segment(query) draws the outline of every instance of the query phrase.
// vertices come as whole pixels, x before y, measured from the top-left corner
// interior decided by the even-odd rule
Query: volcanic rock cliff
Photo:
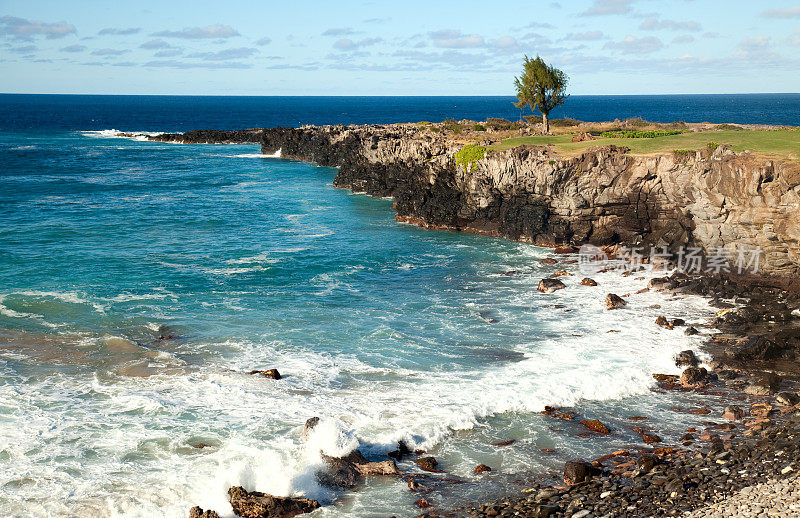
[[[461,147],[444,137],[422,132],[406,125],[374,126],[333,126],[267,129],[263,132],[262,151],[269,154],[281,149],[283,156],[340,168],[333,184],[372,195],[394,197],[397,219],[428,227],[477,232],[545,245],[571,243],[665,245],[673,250],[682,245],[702,247],[708,253],[721,248],[748,250],[760,247],[762,251],[760,272],[791,280],[800,273],[800,162],[759,158],[745,151],[739,154],[720,146],[711,155],[706,151],[648,156],[630,156],[625,149],[610,147],[591,149],[576,157],[563,158],[546,146],[529,146],[491,153],[467,167],[457,166],[453,155]]]
[[[398,220],[428,227],[483,233],[550,246],[564,243],[609,245],[666,246],[673,251],[682,245],[702,247],[709,254],[720,248],[750,250],[761,247],[760,273],[796,284],[800,273],[800,161],[784,159],[768,159],[719,147],[713,152],[672,153],[655,156],[634,156],[617,147],[591,148],[576,157],[562,157],[548,146],[525,146],[503,151],[489,151],[485,157],[465,167],[457,165],[453,156],[462,146],[449,138],[410,125],[314,126],[228,131],[199,131],[158,136],[154,140],[190,142],[261,142],[262,152],[272,154],[281,149],[282,156],[340,168],[333,184],[360,192],[394,199]]]

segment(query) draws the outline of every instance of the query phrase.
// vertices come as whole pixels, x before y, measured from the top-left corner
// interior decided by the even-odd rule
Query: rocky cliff
[[[728,251],[761,248],[760,272],[792,280],[800,273],[800,162],[759,158],[747,152],[737,154],[720,146],[711,155],[706,151],[649,156],[630,156],[625,149],[610,147],[591,149],[576,157],[562,157],[546,146],[529,146],[491,153],[467,167],[457,166],[453,156],[461,146],[444,137],[406,125],[279,128],[264,130],[261,151],[272,154],[280,148],[283,156],[340,168],[334,185],[377,196],[393,196],[398,220],[429,227],[476,232],[551,246],[563,243],[625,244],[667,246],[674,250],[682,245],[702,247],[708,254],[723,247]]]
[[[617,147],[590,148],[579,156],[563,157],[547,146],[524,146],[501,152],[493,151],[466,167],[457,165],[453,155],[463,146],[448,137],[408,125],[320,126],[222,131],[205,130],[159,135],[151,140],[192,143],[261,143],[262,152],[271,154],[280,149],[282,156],[339,168],[334,185],[375,196],[393,197],[398,220],[427,227],[474,232],[549,246],[568,243],[614,245],[667,247],[674,252],[681,246],[701,247],[708,255],[724,249],[735,256],[735,251],[761,248],[760,273],[794,285],[800,283],[800,161],[785,159],[769,159],[720,147],[713,152],[672,153],[655,156],[634,156]]]

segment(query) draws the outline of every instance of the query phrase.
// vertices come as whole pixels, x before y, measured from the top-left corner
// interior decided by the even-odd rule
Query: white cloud
[[[103,56],[117,56],[122,55],[130,51],[127,50],[123,50],[107,48],[102,49],[98,49],[91,52],[92,55]]]
[[[142,30],[139,28],[104,28],[99,31],[97,35],[129,35],[138,33]]]
[[[599,40],[605,38],[605,34],[601,31],[597,30],[595,31],[588,31],[580,33],[569,33],[562,39],[566,40],[579,41],[590,41]]]
[[[238,31],[227,25],[216,24],[204,27],[198,27],[186,28],[176,31],[160,31],[152,34],[152,36],[191,39],[224,39],[241,35]]]
[[[439,30],[428,34],[433,41],[435,46],[442,48],[449,48],[458,49],[483,47],[485,44],[484,38],[480,35],[474,34],[464,35],[460,31],[452,30]]]
[[[779,9],[773,9],[765,10],[762,14],[763,16],[771,18],[800,18],[800,5],[792,7]]]
[[[356,41],[349,39],[344,38],[336,41],[333,45],[334,48],[341,51],[354,51],[360,48],[375,45],[383,40],[380,38],[365,38],[361,40]]]
[[[31,39],[33,36],[42,35],[49,39],[53,39],[62,38],[66,36],[77,32],[75,26],[62,21],[54,23],[48,23],[9,16],[4,16],[0,18],[0,35],[10,36],[22,39]]]
[[[255,48],[243,47],[238,48],[231,48],[213,52],[194,53],[186,56],[188,58],[198,58],[210,61],[225,61],[249,57],[258,52]]]
[[[700,24],[694,21],[678,21],[666,19],[659,19],[651,17],[642,22],[639,28],[642,30],[654,30],[697,31],[701,30]]]
[[[170,48],[173,46],[163,40],[159,39],[154,39],[156,40],[151,40],[144,43],[140,45],[140,48],[149,49],[161,49]]]
[[[634,0],[594,0],[592,7],[580,14],[587,16],[599,16],[606,15],[625,14],[629,13],[632,9],[631,5]]]
[[[352,28],[348,27],[342,27],[340,28],[330,28],[324,31],[321,35],[324,36],[329,36],[334,37],[339,36],[343,36],[355,34],[355,32]]]
[[[645,54],[654,52],[663,48],[663,44],[660,39],[653,37],[649,37],[637,38],[629,34],[626,38],[618,42],[609,42],[604,45],[605,48],[615,49],[625,53],[634,54]]]
[[[73,53],[85,51],[87,47],[83,45],[75,44],[74,45],[70,45],[62,48],[59,50],[62,52],[66,52]]]

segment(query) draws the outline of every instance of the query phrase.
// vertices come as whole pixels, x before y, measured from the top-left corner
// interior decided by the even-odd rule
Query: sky
[[[201,95],[513,95],[513,76],[520,74],[523,55],[538,55],[568,73],[571,94],[635,94],[800,92],[800,0],[751,1],[664,0],[388,1],[188,1],[0,0],[0,93],[158,94]]]

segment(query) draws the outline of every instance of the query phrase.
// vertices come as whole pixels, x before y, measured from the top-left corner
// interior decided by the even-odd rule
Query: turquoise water
[[[427,497],[444,506],[483,496],[495,487],[512,485],[520,473],[542,473],[577,455],[587,457],[639,442],[625,420],[632,412],[662,419],[658,434],[675,440],[694,417],[669,411],[670,406],[691,404],[691,395],[659,397],[652,392],[651,372],[677,372],[671,356],[701,341],[651,324],[658,313],[698,321],[713,314],[704,300],[635,293],[647,280],[600,273],[598,289],[579,286],[580,274],[565,279],[570,288],[548,296],[535,291],[540,278],[572,264],[542,265],[550,250],[482,236],[425,230],[395,222],[391,200],[374,199],[332,187],[335,169],[259,156],[257,146],[174,145],[108,137],[110,132],[5,132],[0,137],[0,399],[0,507],[13,516],[184,516],[195,503],[230,516],[225,490],[234,484],[279,495],[306,494],[327,504],[321,515],[415,516],[414,495],[399,481],[373,481],[364,489],[344,494],[318,486],[319,450],[335,455],[357,447],[378,461],[402,439],[437,456],[445,470],[468,481]],[[555,423],[537,413],[546,405],[575,405],[582,414],[599,417],[616,431],[610,437],[585,439],[577,423]],[[630,294],[631,310],[607,312],[602,301],[608,291]],[[286,378],[276,381],[248,375],[249,370],[277,367]],[[301,438],[302,424],[313,415],[323,420],[307,442]],[[495,468],[482,485],[471,472],[479,462]],[[518,442],[503,449],[491,444],[511,438]]]

